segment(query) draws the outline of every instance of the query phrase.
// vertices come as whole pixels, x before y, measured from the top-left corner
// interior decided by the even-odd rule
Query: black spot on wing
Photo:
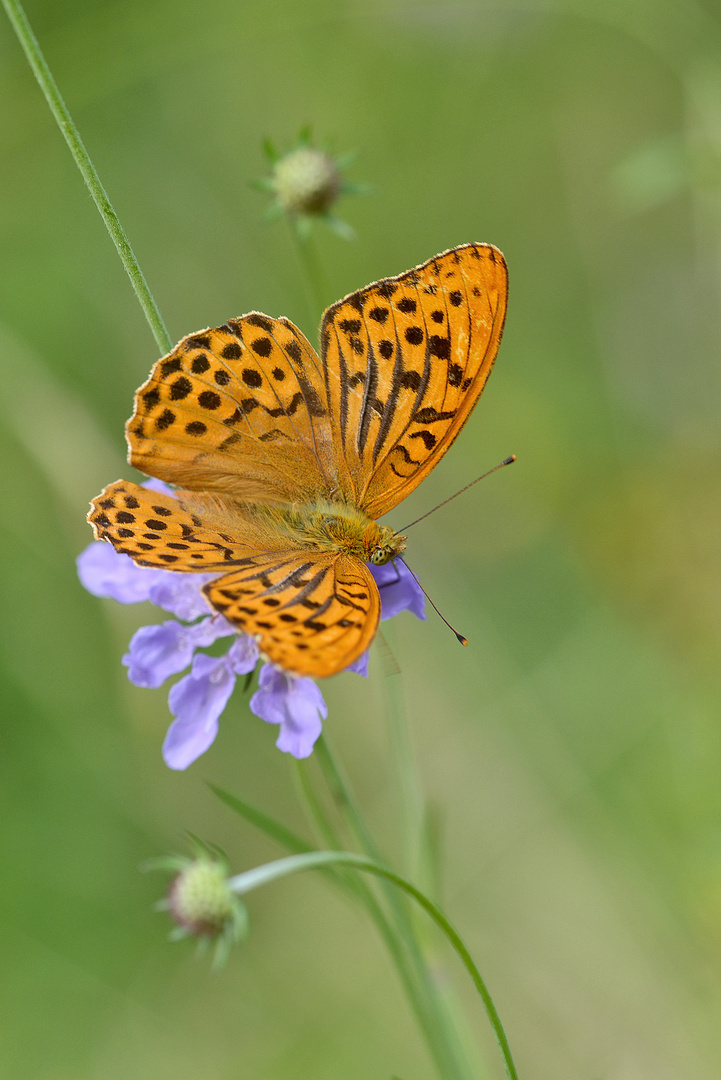
[[[272,333],[273,325],[271,320],[259,313],[254,313],[247,316],[244,320],[246,324],[257,327],[263,330],[267,333]]]
[[[412,439],[421,439],[424,445],[426,450],[430,452],[435,446],[437,442],[436,436],[432,433],[425,430],[424,430],[413,433],[408,437]]]
[[[272,350],[272,343],[269,337],[260,337],[251,342],[251,349],[258,355],[264,357],[268,357]]]

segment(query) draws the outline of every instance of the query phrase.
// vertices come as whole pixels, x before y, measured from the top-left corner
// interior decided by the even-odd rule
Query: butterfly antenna
[[[466,491],[477,483],[504,467],[513,463],[516,459],[516,455],[512,455],[474,480],[418,518],[398,531],[404,533],[411,527],[418,523]]]
[[[397,557],[411,574],[426,598],[442,620],[451,630],[462,645],[468,646],[468,639],[458,632],[442,614],[424,588],[416,575],[404,559]]]

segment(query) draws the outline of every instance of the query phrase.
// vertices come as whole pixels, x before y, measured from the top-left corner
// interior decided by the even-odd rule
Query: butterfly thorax
[[[352,555],[380,566],[404,552],[406,545],[406,537],[394,532],[390,527],[378,524],[356,507],[345,503],[326,500],[319,500],[308,503],[286,507],[272,507],[264,508],[265,513],[272,517],[275,526],[290,542],[299,547]]]

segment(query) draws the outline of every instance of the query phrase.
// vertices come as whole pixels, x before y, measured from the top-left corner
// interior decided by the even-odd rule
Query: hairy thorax
[[[389,527],[381,525],[369,518],[360,510],[352,506],[338,502],[319,500],[307,504],[269,509],[279,530],[291,541],[301,547],[353,555],[365,561],[380,565],[388,562],[404,551],[406,546],[406,537],[396,533]]]

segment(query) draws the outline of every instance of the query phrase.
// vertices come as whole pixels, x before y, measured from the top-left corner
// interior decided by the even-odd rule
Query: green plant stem
[[[490,993],[471,955],[459,934],[440,909],[412,884],[390,869],[366,857],[347,852],[331,851],[294,855],[254,869],[229,879],[228,886],[239,895],[297,872],[333,865],[345,865],[384,878],[413,898],[427,913],[447,938],[466,969],[481,999],[498,1044],[509,1080],[519,1080],[506,1034]]]
[[[346,874],[337,882],[347,888],[356,899],[366,908],[383,940],[396,967],[401,982],[427,1042],[430,1051],[439,1068],[441,1076],[449,1078],[447,1048],[435,1024],[426,996],[418,985],[402,940],[387,918],[371,889],[355,875]],[[305,766],[300,762],[295,762],[295,774],[297,787],[309,817],[326,844],[337,851],[342,850],[340,840],[310,782]]]
[[[308,294],[309,313],[311,321],[311,326],[317,326],[320,320],[321,315],[327,305],[325,299],[328,292],[325,276],[312,239],[309,235],[305,235],[297,220],[291,219],[289,223],[290,228],[305,278]]]
[[[402,809],[405,825],[404,834],[407,839],[407,872],[412,879],[418,876],[421,864],[421,846],[424,824],[424,806],[416,762],[403,702],[400,676],[392,649],[385,632],[380,632],[377,637],[382,667],[381,690],[390,746],[395,761]]]
[[[424,1000],[424,1009],[434,1030],[436,1040],[442,1049],[442,1076],[465,1080],[469,1073],[465,1056],[459,1046],[455,1030],[449,1027],[446,1007],[416,934],[411,915],[394,887],[386,881],[385,894],[394,916],[397,932],[403,941],[414,976]],[[375,862],[382,862],[382,855],[372,836],[350,785],[331,747],[327,735],[323,734],[316,744],[315,751],[322,771],[335,802],[364,852]],[[330,846],[338,848],[338,843]]]
[[[409,725],[404,705],[400,673],[392,646],[392,629],[388,627],[377,636],[377,647],[382,667],[381,692],[389,742],[398,779],[401,807],[405,824],[407,873],[414,880],[419,880],[431,855],[427,850],[427,817]],[[475,1071],[469,1062],[469,1041],[461,1037],[461,1025],[454,995],[450,987],[443,988],[443,981],[437,973],[430,986],[434,1008],[439,1024],[445,1030],[447,1043],[455,1048],[458,1065],[466,1077],[470,1077]],[[434,966],[429,958],[429,943],[422,933],[423,928],[408,914],[408,932],[418,953],[418,963],[426,973]],[[366,853],[377,859],[371,851]]]
[[[159,311],[141,270],[129,241],[69,113],[24,12],[18,0],[2,0],[3,5],[51,111],[63,135],[88,189],[104,221],[131,282],[160,351],[164,353],[170,351],[172,343]]]

